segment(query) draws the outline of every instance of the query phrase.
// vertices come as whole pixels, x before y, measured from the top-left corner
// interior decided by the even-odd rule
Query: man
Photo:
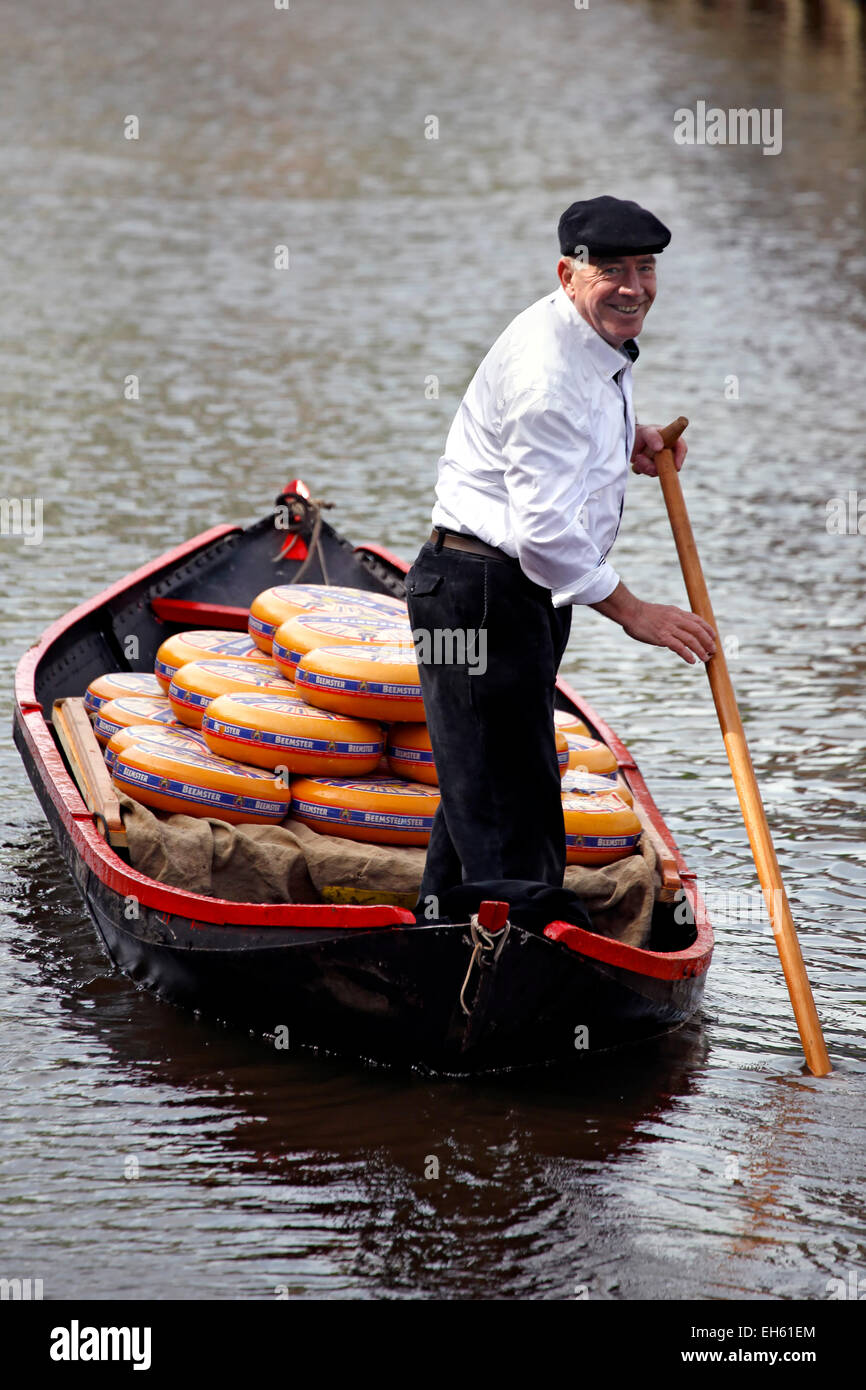
[[[615,621],[635,640],[669,648],[690,663],[708,660],[715,648],[713,630],[698,616],[675,607],[645,602],[630,592],[606,558],[618,532],[630,459],[635,472],[657,474],[652,455],[663,447],[657,428],[636,425],[632,401],[632,366],[638,355],[636,339],[656,295],[656,256],[670,243],[670,231],[638,204],[605,196],[571,204],[559,221],[559,288],[516,316],[482,361],[454,418],[439,465],[432,533],[407,576],[407,596],[433,753],[440,784],[441,804],[434,823],[416,912],[438,916],[438,896],[460,882],[523,878],[561,887],[565,866],[565,841],[553,720],[554,681],[570,632],[572,604],[588,605]],[[429,659],[443,644],[419,636],[447,629],[464,633],[467,660],[459,664]],[[685,441],[679,440],[674,459],[679,470],[686,455]]]

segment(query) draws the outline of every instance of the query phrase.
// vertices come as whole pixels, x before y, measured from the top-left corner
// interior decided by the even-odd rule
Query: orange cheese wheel
[[[334,586],[310,584],[277,586],[267,589],[257,596],[251,605],[248,626],[249,635],[264,652],[271,654],[274,632],[286,620],[300,613],[322,612],[349,615],[362,611],[374,611],[382,615],[383,619],[406,616],[407,608],[405,602],[392,596],[370,592],[346,586]]]
[[[371,643],[382,645],[412,641],[412,632],[408,617],[385,619],[378,613],[361,610],[356,614],[308,613],[295,615],[279,626],[274,634],[272,652],[274,662],[286,678],[294,680],[296,666],[301,658],[316,647],[343,644]]]
[[[202,733],[209,749],[214,753],[273,770],[284,769],[290,773],[357,776],[372,772],[378,765],[383,749],[383,733],[378,724],[315,708],[302,699],[257,693],[220,696],[209,705],[203,717]]]
[[[421,783],[375,775],[363,779],[323,778],[297,778],[292,781],[292,817],[320,832],[350,839],[405,845],[426,845],[440,798],[437,790]]]
[[[203,715],[210,702],[222,694],[264,692],[287,696],[295,695],[295,686],[283,678],[272,662],[236,662],[219,659],[209,659],[185,664],[176,671],[170,685],[168,697],[178,721],[200,729]]]
[[[178,722],[167,698],[163,695],[155,696],[130,696],[113,699],[102,705],[92,717],[94,732],[98,740],[105,746],[120,729],[135,725],[158,725],[175,726]]]
[[[214,818],[232,823],[275,823],[283,819],[289,809],[291,794],[285,782],[264,770],[243,765],[188,747],[169,750],[143,742],[134,741],[117,754],[112,771],[112,780],[117,788],[142,803],[156,809]]]
[[[427,723],[395,723],[388,729],[386,747],[388,768],[395,777],[414,780],[428,785],[439,786],[435,766]]]
[[[607,777],[577,769],[567,769],[562,779],[562,792],[583,795],[609,795],[613,787],[616,792],[629,806],[633,806],[634,799],[631,790],[618,780],[614,785]]]
[[[104,756],[107,767],[111,770],[118,754],[132,743],[145,743],[170,749],[174,747],[186,746],[207,752],[207,746],[201,734],[197,731],[182,725],[150,725],[129,726],[121,729],[111,737],[106,746]]]
[[[568,770],[569,764],[569,748],[567,738],[556,726],[554,729],[557,754],[560,776],[562,778]]]
[[[84,696],[85,707],[91,715],[108,701],[125,696],[160,696],[163,692],[155,676],[145,672],[119,672],[105,674],[90,682]]]
[[[592,866],[610,864],[633,853],[641,832],[641,824],[635,813],[614,790],[605,796],[593,795],[585,796],[564,792],[562,800],[566,837],[566,858],[568,863]]]
[[[246,634],[228,630],[203,629],[178,633],[166,639],[158,650],[155,662],[155,677],[166,693],[176,671],[184,664],[210,657],[238,661],[254,660],[262,663],[269,660],[251,638]]]
[[[554,710],[554,724],[562,733],[578,735],[587,738],[592,737],[590,730],[583,720],[570,711]]]
[[[417,722],[425,717],[414,645],[407,643],[388,646],[361,644],[316,648],[303,657],[296,669],[297,692],[311,704],[359,717],[385,721]]]
[[[614,755],[606,745],[597,740],[577,735],[566,734],[569,751],[568,765],[570,769],[578,769],[606,777],[612,782],[616,781],[618,763]]]

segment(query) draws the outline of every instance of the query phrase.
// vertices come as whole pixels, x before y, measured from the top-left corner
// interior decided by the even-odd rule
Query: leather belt
[[[442,543],[445,547],[490,557],[502,561],[506,561],[512,564],[518,564],[517,560],[502,550],[491,546],[473,536],[448,531],[443,528],[434,528],[431,532],[430,541],[435,544],[442,538]]]

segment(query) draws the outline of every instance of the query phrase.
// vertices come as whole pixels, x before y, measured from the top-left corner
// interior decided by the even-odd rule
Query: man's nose
[[[620,292],[635,294],[641,293],[641,284],[640,277],[636,268],[631,268],[624,272],[619,285]]]

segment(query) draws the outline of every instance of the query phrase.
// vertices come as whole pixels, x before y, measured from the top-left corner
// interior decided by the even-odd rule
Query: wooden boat
[[[20,660],[16,676],[14,736],[41,805],[111,960],[132,979],[169,1001],[269,1036],[286,1028],[289,1044],[453,1075],[583,1060],[594,1052],[629,1044],[675,1028],[696,1012],[712,953],[712,934],[693,874],[688,870],[627,749],[595,711],[561,678],[556,704],[577,714],[613,749],[648,834],[659,851],[664,883],[654,910],[649,950],[633,947],[577,926],[551,922],[541,934],[510,923],[499,929],[486,908],[478,918],[491,929],[466,977],[478,935],[469,923],[417,923],[410,910],[387,904],[238,904],[166,886],[134,870],[119,837],[87,803],[86,771],[66,755],[54,703],[82,694],[90,680],[108,670],[152,670],[156,649],[168,634],[192,627],[245,628],[249,603],[269,585],[297,581],[342,584],[402,597],[406,564],[379,544],[352,545],[330,526],[302,481],[294,480],[280,496],[272,513],[247,528],[225,525],[208,530],[135,571],[55,622]],[[588,1051],[575,1046],[575,1029],[587,1028]]]

